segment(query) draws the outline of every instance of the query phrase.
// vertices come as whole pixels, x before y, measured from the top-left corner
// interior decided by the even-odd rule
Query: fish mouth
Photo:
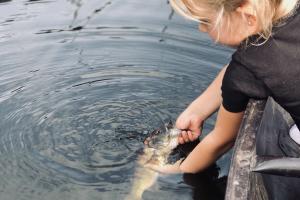
[[[147,147],[156,149],[166,147],[170,143],[171,137],[171,136],[164,133],[160,130],[155,130],[146,138],[147,144],[146,142]]]
[[[174,128],[174,126],[172,122],[171,121],[159,128],[152,131],[144,141],[144,145],[145,143],[147,146],[147,147],[156,149],[171,146],[177,147],[176,141],[177,143],[177,136],[179,135],[180,131],[179,129]]]

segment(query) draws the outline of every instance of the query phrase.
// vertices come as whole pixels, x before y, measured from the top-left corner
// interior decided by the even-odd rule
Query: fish
[[[170,122],[167,124],[163,126],[165,127],[153,131],[147,139],[142,152],[138,158],[131,189],[130,193],[125,197],[125,200],[142,200],[143,193],[155,183],[159,175],[159,172],[147,167],[147,165],[158,166],[163,166],[170,163],[168,159],[172,152],[178,145],[178,137],[181,132],[181,129],[174,128],[173,124]]]
[[[273,156],[263,157],[257,156],[256,159],[256,164],[252,169],[251,171],[253,172],[266,174],[283,176],[292,177],[300,177],[300,158],[284,157],[277,157]]]

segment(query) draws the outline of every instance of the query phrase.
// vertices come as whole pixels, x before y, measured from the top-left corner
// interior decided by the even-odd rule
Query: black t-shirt
[[[257,42],[258,36],[252,36],[249,39],[247,48],[243,42],[232,56],[232,59],[226,71],[223,79],[222,88],[223,105],[225,109],[231,112],[239,112],[244,111],[248,102],[249,98],[260,99],[266,99],[270,96],[289,112],[297,125],[300,129],[300,10],[299,5],[294,14],[285,19],[281,24],[273,28],[273,35],[264,44],[259,44],[261,41]],[[258,45],[248,44],[252,42],[258,43]]]

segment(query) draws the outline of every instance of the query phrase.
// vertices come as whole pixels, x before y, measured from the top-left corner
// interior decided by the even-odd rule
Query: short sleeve
[[[254,73],[249,70],[246,66],[241,63],[239,56],[236,52],[232,57],[232,59],[225,72],[221,88],[223,101],[222,104],[227,111],[236,113],[241,112],[245,110],[247,105],[250,98],[257,99],[265,99],[269,96],[269,92],[264,83],[260,79],[256,77]]]

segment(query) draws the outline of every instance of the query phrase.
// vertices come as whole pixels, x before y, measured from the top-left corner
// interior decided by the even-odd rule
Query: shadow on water
[[[200,173],[194,174],[184,174],[183,177],[183,182],[192,187],[192,196],[193,200],[221,200],[225,199],[226,186],[227,180],[227,176],[225,176],[219,177],[219,173],[220,169],[214,162],[214,164],[204,171]]]
[[[0,0],[0,3],[4,3],[12,1],[13,0]]]
[[[207,169],[199,173],[195,174],[183,174],[183,179],[184,183],[192,187],[192,199],[195,200],[223,200],[225,196],[226,184],[227,180],[227,176],[224,176],[220,177],[220,168],[214,163]],[[178,148],[179,150],[181,155],[185,157],[193,150],[198,143],[197,141],[195,142],[189,143],[184,145],[180,145],[177,149],[178,152]]]
[[[225,195],[227,176],[225,176],[221,178],[215,178],[211,177],[213,172],[214,174],[216,169],[212,169],[215,171],[211,171],[211,169],[208,169],[208,170],[200,174],[186,174],[183,176],[184,182],[192,187],[192,199],[195,200],[221,200],[225,199]]]

